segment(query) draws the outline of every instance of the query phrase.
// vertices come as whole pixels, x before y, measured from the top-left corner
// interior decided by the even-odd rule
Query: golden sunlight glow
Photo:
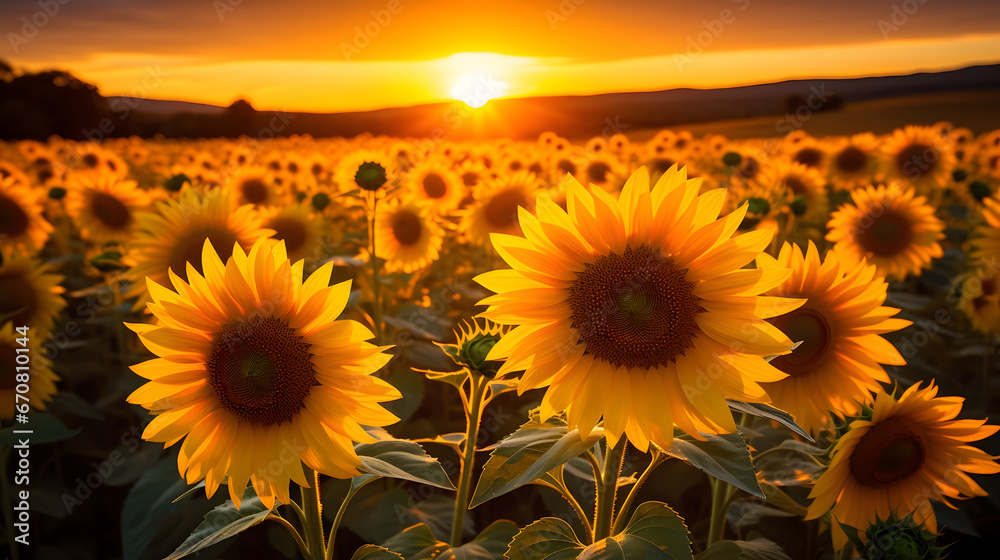
[[[464,102],[471,107],[476,108],[482,107],[491,99],[501,96],[508,87],[508,83],[495,80],[490,75],[474,74],[469,73],[462,76],[450,91],[451,95],[456,99]]]

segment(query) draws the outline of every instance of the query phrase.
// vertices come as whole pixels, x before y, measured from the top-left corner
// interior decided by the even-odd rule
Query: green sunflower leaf
[[[351,560],[401,560],[404,558],[399,554],[391,551],[383,547],[370,544],[366,544],[356,551]]]
[[[752,403],[728,400],[727,403],[732,410],[776,421],[809,440],[814,441],[804,429],[796,423],[792,415],[780,409],[761,403]]]
[[[534,411],[530,420],[504,439],[491,447],[492,453],[484,467],[471,501],[470,509],[489,500],[533,482],[552,470],[579,456],[604,436],[603,429],[597,428],[588,436],[584,437],[576,430],[568,431],[564,419],[554,417],[542,422]]]
[[[218,543],[262,522],[271,514],[271,510],[267,508],[256,494],[252,487],[248,487],[245,491],[239,510],[232,501],[228,500],[205,515],[205,519],[177,549],[164,560],[176,560]],[[276,500],[275,506],[279,505]]]
[[[576,558],[580,560],[693,560],[687,529],[682,518],[668,506],[661,502],[645,502],[638,507],[623,532],[587,547]]]
[[[427,455],[421,446],[413,441],[393,439],[355,445],[355,449],[362,463],[361,470],[368,474],[426,484],[448,490],[456,490],[439,461]]]
[[[573,560],[584,550],[585,545],[579,541],[571,526],[561,519],[555,518],[543,518],[525,527],[514,538],[505,556],[509,560]]]
[[[459,547],[453,548],[446,543],[437,540],[430,529],[424,524],[413,525],[382,543],[385,548],[399,554],[406,560],[424,560],[432,558],[436,560],[493,560],[503,557],[511,541],[518,532],[516,525],[506,519],[495,522],[486,528],[473,540]]]
[[[792,560],[779,545],[762,537],[748,541],[737,541],[725,540],[717,542],[696,556],[696,560]]]
[[[758,482],[756,472],[749,449],[745,441],[739,433],[716,435],[704,435],[705,441],[698,440],[678,430],[670,448],[666,453],[684,461],[714,477],[729,483],[762,499],[765,495]]]

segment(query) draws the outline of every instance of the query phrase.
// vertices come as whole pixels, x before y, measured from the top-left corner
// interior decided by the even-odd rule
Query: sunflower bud
[[[322,211],[328,206],[330,202],[330,198],[327,194],[323,193],[318,193],[312,197],[311,203],[314,209],[318,211]]]
[[[735,152],[727,152],[722,159],[723,164],[730,167],[734,167],[738,165],[743,161],[741,155]]]
[[[50,199],[56,200],[60,200],[65,196],[67,192],[65,188],[59,187],[52,187],[49,191],[48,195]]]
[[[935,546],[937,536],[914,522],[912,513],[901,519],[897,519],[894,513],[887,520],[881,520],[876,517],[876,521],[868,527],[865,533],[866,541],[862,543],[855,530],[842,524],[849,539],[854,545],[863,560],[936,560],[944,557],[946,547]]]
[[[807,212],[808,208],[807,203],[805,197],[801,195],[797,195],[790,206],[792,211],[794,215],[798,216],[802,216]]]
[[[968,188],[971,195],[979,201],[989,197],[992,193],[990,187],[984,182],[976,180],[969,183]]]
[[[382,187],[387,181],[387,174],[385,169],[380,163],[364,161],[359,167],[354,177],[356,184],[363,189],[369,191],[375,191]]]
[[[164,187],[169,191],[175,192],[180,190],[184,184],[190,182],[190,178],[182,173],[173,176],[165,180]]]
[[[953,180],[958,182],[963,181],[968,177],[968,173],[962,169],[955,169],[952,173]]]

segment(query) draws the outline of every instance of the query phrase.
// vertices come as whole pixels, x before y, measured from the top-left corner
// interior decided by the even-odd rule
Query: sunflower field
[[[181,140],[125,138],[88,143],[54,139],[0,143],[0,391],[3,542],[10,558],[103,558],[510,559],[876,559],[989,557],[1000,522],[997,425],[1000,316],[1000,130],[981,134],[946,123],[822,139],[797,131],[780,138],[733,139],[666,129],[643,141],[620,134],[575,140],[544,132],[535,142],[378,137]]]

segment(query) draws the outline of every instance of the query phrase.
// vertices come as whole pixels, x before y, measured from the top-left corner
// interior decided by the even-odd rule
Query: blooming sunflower
[[[150,197],[136,185],[135,181],[123,181],[110,174],[85,174],[72,176],[67,183],[67,192],[64,200],[67,213],[72,217],[79,228],[82,237],[98,243],[105,243],[117,241],[127,241],[134,233],[136,224],[135,213],[147,207],[150,203]]]
[[[993,276],[982,277],[978,274],[968,274],[961,284],[961,293],[958,307],[967,315],[974,329],[987,335],[994,336],[1000,333],[1000,290],[998,290],[997,279]]]
[[[232,190],[237,194],[236,205],[250,204],[255,207],[280,206],[288,202],[287,197],[283,196],[283,189],[275,181],[275,172],[269,172],[265,167],[252,167],[239,170],[231,179]]]
[[[870,419],[863,418],[851,421],[848,431],[836,443],[832,451],[830,466],[819,478],[809,497],[814,500],[809,506],[806,519],[816,519],[830,510],[838,522],[853,527],[866,527],[878,517],[884,519],[894,512],[899,516],[913,512],[914,521],[936,532],[936,519],[930,503],[931,498],[953,507],[947,500],[988,494],[966,473],[986,474],[1000,472],[1000,467],[991,456],[967,444],[992,435],[999,428],[984,425],[985,420],[955,420],[962,407],[963,397],[936,397],[938,390],[933,383],[921,390],[919,382],[904,392],[898,401],[890,394],[881,392],[876,396]],[[846,542],[846,537],[837,523],[832,523],[834,547],[840,549]]]
[[[295,261],[316,256],[316,252],[321,246],[324,223],[320,216],[313,216],[311,204],[299,203],[281,207],[273,207],[263,208],[259,211],[262,227],[275,231],[273,238],[284,242],[290,259]]]
[[[252,246],[259,237],[270,237],[275,231],[261,227],[259,216],[249,204],[236,208],[234,191],[220,187],[203,193],[191,187],[182,192],[179,200],[167,200],[156,203],[154,212],[139,212],[136,217],[138,230],[131,242],[123,261],[131,266],[127,274],[133,283],[125,297],[139,296],[134,309],[141,309],[148,298],[144,276],[163,286],[169,282],[169,269],[183,280],[187,279],[189,262],[199,273],[201,264],[200,253],[206,240],[219,247],[220,255],[229,258],[229,249],[236,243],[245,248]]]
[[[518,208],[523,207],[529,210],[533,210],[538,186],[538,182],[535,176],[524,170],[508,175],[502,175],[481,185],[475,192],[476,203],[464,210],[460,228],[471,241],[478,245],[488,245],[491,233],[503,233],[510,234],[519,232],[518,217]]]
[[[55,319],[67,305],[65,300],[61,295],[66,290],[60,285],[64,276],[49,273],[49,266],[37,259],[18,256],[10,254],[3,254],[3,261],[0,265],[0,321],[9,321],[16,326],[26,325],[32,329],[31,338],[42,338],[51,331],[55,323]]]
[[[827,196],[824,177],[817,169],[795,162],[776,161],[764,167],[759,175],[754,179],[754,183],[761,186],[768,186],[777,191],[784,205],[789,206],[792,212],[803,220],[809,222],[817,221],[828,215]]]
[[[184,439],[178,459],[179,472],[190,483],[205,479],[207,496],[212,496],[227,474],[230,497],[238,507],[248,480],[267,507],[272,508],[276,499],[289,504],[289,480],[310,487],[301,465],[340,479],[357,474],[360,463],[351,441],[369,442],[374,440],[360,425],[383,426],[399,420],[378,404],[401,397],[396,388],[371,375],[392,357],[366,341],[374,335],[358,322],[335,319],[343,312],[349,296],[350,282],[329,286],[332,263],[325,264],[303,282],[303,260],[291,265],[282,242],[273,245],[260,238],[246,254],[237,243],[225,265],[207,240],[201,257],[204,276],[189,266],[187,281],[171,273],[172,290],[148,280],[153,302],[148,305],[157,323],[128,325],[157,358],[132,366],[132,370],[149,381],[129,396],[128,402],[143,406],[156,416],[143,431],[143,439],[172,445]]]
[[[435,210],[440,214],[444,214],[457,207],[465,194],[462,184],[462,180],[450,169],[450,162],[440,158],[429,158],[413,167],[408,173],[406,181],[408,194],[418,201],[432,203]]]
[[[608,154],[593,154],[588,157],[579,176],[584,179],[590,184],[596,185],[608,190],[615,189],[620,186],[625,174],[625,170],[616,157]]]
[[[902,280],[910,273],[917,274],[930,264],[931,259],[942,256],[943,252],[938,240],[943,238],[944,224],[934,215],[935,211],[924,196],[915,196],[915,190],[896,182],[886,186],[861,188],[851,192],[853,204],[844,204],[833,213],[827,225],[829,232],[825,239],[835,242],[835,249],[847,266],[853,266],[865,260],[876,266],[880,275]]]
[[[0,357],[5,365],[0,374],[0,420],[11,420],[14,416],[15,394],[16,386],[21,383],[27,383],[29,388],[27,394],[31,407],[37,410],[46,410],[46,403],[51,401],[56,391],[55,384],[59,379],[52,370],[52,362],[48,359],[40,346],[43,340],[35,331],[29,329],[27,338],[15,331],[13,322],[8,321],[0,329]],[[16,369],[21,362],[17,362],[18,349],[27,349],[29,358],[30,374]],[[18,341],[28,340],[24,346]]]
[[[53,227],[43,217],[43,207],[29,184],[19,182],[16,176],[11,175],[0,179],[0,236],[3,240],[4,245],[24,252],[36,252],[44,246]]]
[[[911,322],[892,317],[899,309],[884,306],[888,284],[877,276],[873,265],[845,266],[831,250],[822,261],[815,245],[810,241],[805,255],[799,246],[785,243],[776,259],[764,253],[757,258],[758,266],[765,269],[792,270],[791,275],[767,295],[806,298],[806,303],[791,312],[772,318],[771,322],[794,341],[803,342],[792,353],[775,358],[771,364],[790,376],[777,382],[763,384],[774,405],[793,414],[800,425],[814,434],[831,423],[828,410],[841,416],[857,414],[859,403],[871,403],[871,394],[879,390],[879,382],[888,383],[889,379],[880,364],[905,365],[905,361],[895,348],[880,335],[907,327]]]
[[[882,148],[887,159],[885,169],[887,176],[908,181],[923,192],[928,192],[936,188],[946,186],[957,161],[954,152],[953,142],[949,136],[942,135],[931,127],[907,126],[905,128],[895,130],[892,136],[884,142]]]
[[[540,406],[544,418],[566,409],[569,426],[588,434],[603,415],[606,434],[613,445],[623,434],[643,452],[651,442],[665,449],[672,444],[674,423],[693,437],[736,430],[726,398],[760,403],[770,401],[758,382],[781,380],[786,375],[766,362],[764,356],[788,353],[792,341],[764,319],[797,307],[802,301],[757,296],[785,280],[788,270],[741,270],[770,243],[770,231],[756,231],[732,237],[745,215],[746,207],[718,220],[727,191],[719,189],[699,195],[701,180],[686,180],[685,169],[668,171],[651,190],[647,169],[641,168],[631,175],[618,199],[597,187],[585,188],[575,181],[569,185],[569,213],[546,199],[540,199],[537,217],[524,209],[519,210],[525,237],[499,234],[491,236],[497,251],[513,269],[488,272],[475,279],[495,294],[479,303],[490,305],[482,315],[500,324],[517,325],[490,351],[489,360],[507,358],[499,373],[525,370],[517,390],[548,386]]]
[[[389,272],[401,271],[409,274],[425,267],[437,259],[443,242],[444,230],[436,221],[432,211],[427,204],[421,204],[415,199],[400,200],[394,198],[377,214],[375,228],[376,255],[385,261],[385,269]]]

